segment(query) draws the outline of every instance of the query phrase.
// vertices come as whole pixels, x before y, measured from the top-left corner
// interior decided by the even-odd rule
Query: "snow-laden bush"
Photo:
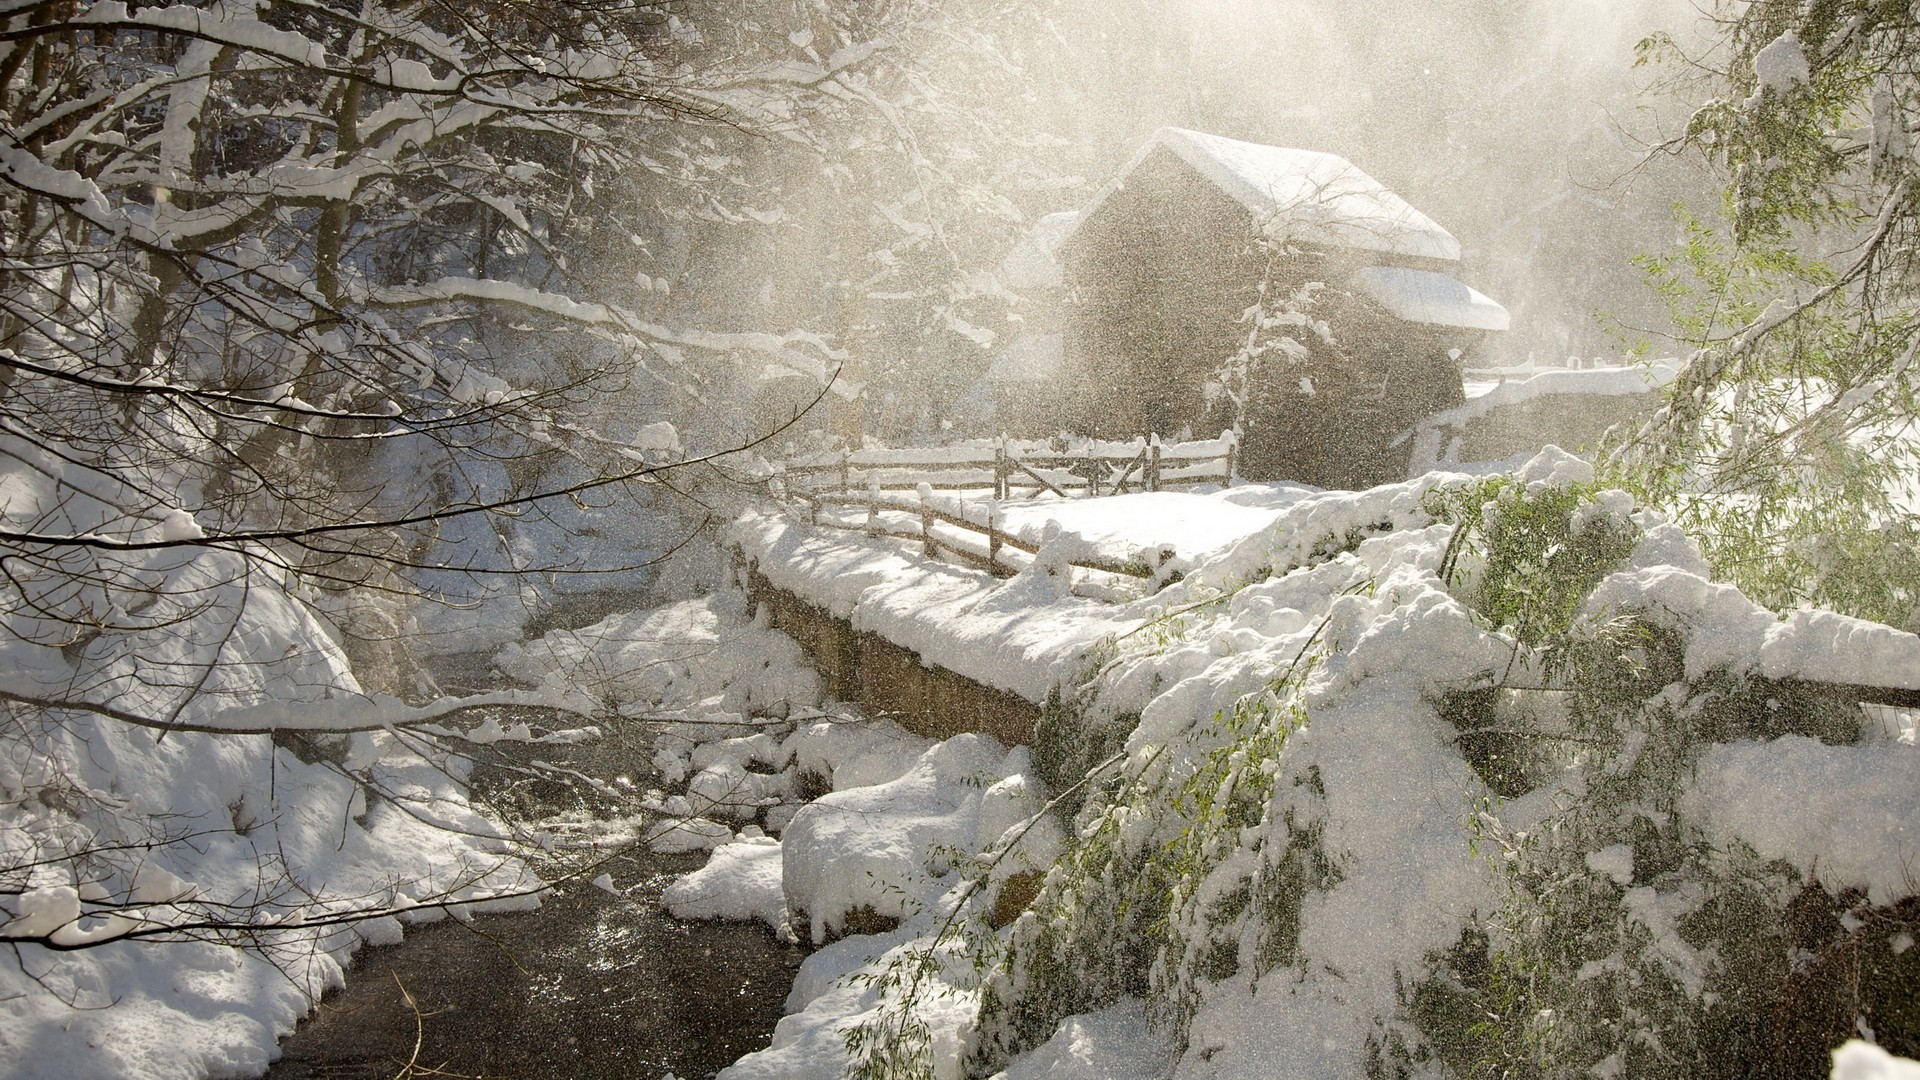
[[[1906,823],[1920,818],[1920,761],[1907,746],[1863,745],[1859,707],[1821,686],[1912,679],[1920,641],[1882,626],[1808,613],[1784,621],[1708,578],[1696,549],[1669,524],[1594,484],[1584,464],[1549,453],[1514,476],[1483,482],[1425,480],[1305,503],[1275,527],[1160,597],[1164,622],[1116,641],[1048,723],[1099,730],[1138,717],[1119,762],[1093,785],[1071,847],[1010,933],[987,981],[972,1062],[983,1073],[1046,1041],[1064,1018],[1144,997],[1183,1075],[1748,1075],[1786,1064],[1819,1066],[1860,1017],[1898,1048],[1913,1037],[1912,883],[1901,876],[1920,850]]]

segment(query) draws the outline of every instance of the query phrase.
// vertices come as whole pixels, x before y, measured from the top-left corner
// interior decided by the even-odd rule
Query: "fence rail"
[[[1030,441],[1003,439],[932,448],[868,448],[797,455],[778,464],[769,486],[776,497],[805,502],[812,524],[920,541],[928,557],[947,557],[1009,577],[1041,556],[1041,544],[1007,530],[996,509],[997,500],[1050,493],[1061,498],[1082,498],[1228,482],[1235,472],[1239,445],[1230,431],[1216,439],[1165,443],[1157,435],[1129,440]],[[1061,561],[1072,566],[1143,581],[1154,591],[1181,576],[1171,565],[1176,552],[1166,546],[1123,557],[1085,549],[1069,551]],[[821,519],[822,508],[865,509],[865,520],[858,525]],[[935,492],[991,491],[992,501],[981,505]],[[900,524],[899,514],[910,515],[911,525]]]
[[[911,494],[874,490],[863,493],[822,493],[807,500],[815,507],[814,524],[920,541],[926,554],[936,558],[946,555],[1006,577],[1016,573],[1042,554],[1042,545],[1005,528],[992,505],[968,504],[941,498],[927,489]],[[1164,545],[1143,554],[1121,558],[1089,549],[1071,551],[1062,562],[1103,573],[1146,580],[1156,589],[1180,577],[1169,565],[1176,554],[1172,546]],[[865,509],[865,521],[857,525],[820,520],[816,510],[823,505]],[[881,517],[887,511],[912,515],[915,523],[905,527]]]
[[[795,455],[777,466],[772,482],[777,496],[807,498],[823,492],[915,489],[924,484],[936,490],[991,488],[996,499],[1049,492],[1059,497],[1090,497],[1194,485],[1227,483],[1237,466],[1238,442],[1229,431],[1217,439],[1167,443],[1156,435],[1124,441],[1086,439],[1073,442],[999,439],[928,448],[868,448]]]

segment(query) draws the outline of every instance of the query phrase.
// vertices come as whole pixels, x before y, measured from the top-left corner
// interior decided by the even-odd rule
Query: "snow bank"
[[[1832,1080],[1920,1080],[1920,1063],[1903,1057],[1897,1057],[1871,1043],[1858,1040],[1850,1040],[1833,1052]]]
[[[1041,809],[1025,748],[1009,752],[985,736],[961,735],[929,749],[905,774],[888,782],[835,792],[801,809],[783,836],[784,886],[791,911],[806,919],[816,945],[840,933],[850,912],[865,910],[884,918],[905,920],[928,910],[949,887],[962,859],[990,849],[1010,829]],[[1023,854],[1044,865],[1052,856],[1056,833],[1028,837]]]
[[[1338,881],[1304,896],[1299,912],[1297,948],[1307,960],[1285,978],[1262,979],[1248,940],[1234,976],[1206,986],[1190,1022],[1180,1076],[1351,1075],[1379,1017],[1393,1014],[1402,979],[1459,935],[1459,920],[1490,907],[1494,894],[1485,865],[1472,856],[1474,838],[1464,809],[1484,791],[1431,707],[1440,687],[1499,666],[1507,649],[1442,588],[1436,574],[1447,541],[1444,530],[1406,529],[1363,541],[1350,553],[1237,591],[1223,611],[1188,632],[1185,646],[1121,657],[1103,684],[1121,697],[1107,708],[1130,708],[1143,685],[1164,688],[1146,702],[1126,749],[1135,761],[1164,746],[1172,787],[1209,743],[1207,718],[1228,714],[1311,651],[1324,647],[1329,654],[1303,688],[1306,726],[1288,737],[1276,788],[1309,784],[1322,796],[1262,822],[1254,851],[1284,851],[1308,819],[1319,822],[1319,842],[1338,869]],[[1377,524],[1417,486],[1326,497],[1297,508],[1262,544],[1277,567],[1308,559],[1311,536],[1345,535],[1349,525]],[[1240,872],[1224,862],[1216,888],[1230,893]]]
[[[1054,1036],[996,1076],[994,1080],[1160,1080],[1169,1073],[1175,1056],[1163,1038],[1149,1028],[1145,1003],[1137,999],[1128,999],[1100,1012],[1074,1016],[1063,1020]]]
[[[1597,616],[1616,611],[1637,611],[1655,623],[1687,634],[1686,670],[1690,679],[1715,669],[1739,675],[1756,674],[1773,679],[1910,689],[1920,688],[1920,636],[1828,611],[1800,610],[1782,619],[1732,586],[1713,582],[1703,576],[1704,567],[1656,565],[1619,572],[1603,581],[1590,596],[1586,609]]]
[[[805,665],[799,647],[788,637],[740,615],[738,598],[710,597],[647,611],[615,615],[584,629],[554,631],[535,641],[510,644],[495,654],[494,665],[504,674],[531,684],[590,695],[630,716],[698,706],[704,712],[787,714],[791,710],[815,706],[821,697],[817,676]]]
[[[846,535],[825,536],[775,513],[750,512],[728,528],[727,541],[738,545],[773,584],[921,656],[925,662],[1039,704],[1051,689],[1074,674],[1087,647],[1106,635],[1129,628],[1131,621],[1106,604],[1071,597],[1038,612],[1020,601],[1021,579],[1003,582],[989,574],[915,560],[883,542]]]
[[[1007,532],[1031,542],[1040,541],[1049,523],[1081,537],[1101,551],[1129,555],[1142,549],[1169,546],[1190,564],[1200,562],[1245,537],[1269,527],[1286,508],[1313,490],[1293,484],[1260,484],[1202,493],[1164,491],[1091,499],[1061,500],[1054,499],[1003,501],[997,504],[998,521]]]
[[[789,934],[786,902],[782,882],[783,853],[780,840],[768,837],[739,839],[716,847],[707,865],[668,886],[662,900],[668,911],[678,919],[762,920],[778,934]]]
[[[151,582],[153,603],[78,651],[40,647],[43,631],[26,612],[9,613],[0,658],[7,692],[30,698],[98,700],[135,717],[217,727],[237,717],[309,734],[286,738],[157,730],[75,709],[17,705],[0,745],[0,880],[0,940],[47,936],[57,945],[94,947],[59,953],[16,939],[15,962],[0,966],[0,1044],[8,1048],[8,1075],[20,1077],[134,1076],[154,1078],[253,1074],[273,1060],[276,1042],[334,985],[361,943],[397,941],[401,922],[444,918],[447,903],[498,898],[478,909],[526,906],[537,883],[509,854],[497,827],[470,808],[445,759],[423,760],[402,737],[382,730],[331,738],[315,727],[381,723],[383,707],[363,698],[326,630],[271,574],[218,551],[144,557],[110,571]],[[115,941],[125,934],[204,917],[240,924],[227,943]],[[327,926],[314,924],[368,910],[388,916]]]
[[[674,792],[651,790],[638,802],[641,811],[614,840],[646,843],[656,853],[711,851],[782,831],[805,799],[799,788],[839,774],[890,779],[907,768],[927,744],[896,727],[821,708],[820,682],[791,638],[768,627],[763,612],[750,618],[739,593],[725,593],[651,610],[613,615],[584,629],[552,631],[537,641],[512,644],[496,654],[495,665],[508,675],[546,688],[590,695],[604,708],[629,718],[663,723],[653,743],[652,765]],[[763,853],[730,849],[721,862],[747,889],[767,867]],[[716,903],[745,903],[781,927],[780,908],[757,893]],[[682,891],[676,899],[689,913],[708,910],[699,893]]]
[[[932,919],[921,919],[893,933],[846,938],[810,956],[796,977],[796,991],[802,984],[820,989],[797,1010],[789,998],[789,1014],[778,1021],[769,1048],[747,1055],[717,1074],[716,1080],[843,1080],[847,1075],[847,1034],[862,1025],[885,1022],[890,995],[869,976],[910,965],[924,966],[922,939],[936,932]],[[933,1080],[961,1080],[963,1076],[964,1033],[971,1024],[978,1004],[977,996],[957,989],[972,964],[969,958],[948,947],[933,956],[928,982],[940,990],[927,996],[914,1016],[930,1034],[926,1065]]]
[[[1763,857],[1791,862],[1807,880],[1818,880],[1836,892],[1851,887],[1863,888],[1874,905],[1887,904],[1911,894],[1914,867],[1920,866],[1920,756],[1909,748],[1869,745],[1832,747],[1803,736],[1786,736],[1767,743],[1741,742],[1710,747],[1697,766],[1697,775],[1681,811],[1709,825],[1709,832],[1722,847],[1736,840],[1750,844]]]
[[[859,911],[900,921],[897,930],[833,942],[805,965],[773,1047],[740,1062],[728,1077],[840,1075],[851,1037],[922,1023],[928,1043],[922,1064],[939,1077],[982,1066],[1006,1075],[1234,1077],[1363,1075],[1371,1048],[1419,1044],[1407,996],[1477,924],[1499,933],[1515,888],[1508,860],[1541,858],[1539,844],[1573,844],[1566,871],[1590,879],[1588,932],[1617,924],[1638,953],[1588,956],[1568,982],[1614,979],[1629,993],[1652,971],[1702,1001],[1715,958],[1675,932],[1709,886],[1657,866],[1632,829],[1685,822],[1685,842],[1724,853],[1747,849],[1835,892],[1858,887],[1877,905],[1905,897],[1920,850],[1920,760],[1902,743],[1831,745],[1803,736],[1687,744],[1684,725],[1750,678],[1911,687],[1920,665],[1920,638],[1826,612],[1775,615],[1708,577],[1697,546],[1621,493],[1594,491],[1590,464],[1552,450],[1518,467],[1500,500],[1437,518],[1468,481],[1440,473],[1359,493],[1290,491],[1259,508],[1269,521],[1194,563],[1185,579],[1150,598],[1102,607],[1032,581],[995,582],[863,539],[820,538],[786,519],[750,516],[735,532],[773,583],[994,686],[1064,689],[1083,742],[1118,727],[1118,764],[1079,817],[1058,861],[1033,906],[995,933],[958,869],[1040,796],[1026,763],[977,737],[878,754],[863,773],[864,737],[830,728],[782,742],[836,790],[796,812],[783,837],[780,879],[789,912],[823,940]],[[1552,678],[1540,655],[1477,609],[1497,582],[1485,532],[1526,507],[1565,506],[1567,538],[1529,558],[1546,559],[1583,537],[1620,537],[1566,608],[1567,632],[1605,635],[1624,616],[1669,633],[1680,682],[1650,686],[1616,724],[1574,737],[1609,749],[1563,756],[1532,794],[1500,796],[1469,753],[1457,705],[1490,685]],[[1107,542],[1165,528],[1165,503],[1126,495],[1081,512]],[[1595,791],[1669,782],[1668,809],[1581,810]],[[1571,721],[1565,706],[1507,704],[1497,718],[1562,740]],[[1156,989],[1150,1002],[1084,990],[1128,962]],[[1635,772],[1655,754],[1687,755],[1679,773]],[[1100,629],[1099,667],[1062,679]],[[1870,1049],[1847,1048],[1835,1068],[1879,1069]],[[1601,1050],[1599,1068],[1639,1069]],[[743,871],[716,856],[715,880]],[[1030,650],[1038,626],[1055,645]],[[998,790],[1021,796],[992,811]]]

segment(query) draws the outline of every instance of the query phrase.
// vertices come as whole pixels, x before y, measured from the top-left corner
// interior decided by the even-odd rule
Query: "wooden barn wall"
[[[1162,148],[1148,157],[1073,237],[1061,257],[1071,298],[1065,333],[1065,390],[1076,398],[1078,428],[1102,437],[1126,437],[1150,431],[1173,434],[1186,425],[1207,436],[1202,386],[1219,364],[1239,348],[1238,315],[1255,300],[1262,262],[1252,254],[1247,211]]]

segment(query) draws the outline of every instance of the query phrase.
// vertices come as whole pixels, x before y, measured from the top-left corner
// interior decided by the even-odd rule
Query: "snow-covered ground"
[[[727,1077],[840,1076],[852,1059],[907,1047],[940,1078],[988,1065],[1012,1077],[1362,1075],[1367,1052],[1389,1036],[1415,1040],[1403,994],[1468,927],[1494,916],[1502,903],[1499,864],[1483,852],[1550,819],[1609,777],[1633,774],[1650,734],[1627,735],[1617,760],[1574,766],[1561,780],[1516,798],[1491,792],[1434,706],[1450,687],[1479,685],[1521,662],[1511,630],[1488,624],[1463,603],[1486,565],[1453,552],[1453,526],[1435,521],[1432,498],[1464,480],[1437,475],[1362,493],[1288,493],[1267,525],[1195,562],[1184,581],[1156,595],[1114,605],[1081,599],[1037,569],[1007,582],[928,561],[883,539],[810,530],[772,514],[748,515],[732,535],[775,583],[958,672],[1038,701],[1055,687],[1079,698],[1091,723],[1139,717],[1113,767],[1150,800],[1110,792],[1073,824],[1028,815],[1051,797],[1028,755],[970,735],[936,745],[897,742],[885,768],[851,766],[867,749],[809,750],[805,726],[760,743],[696,741],[688,760],[737,772],[792,767],[811,752],[835,790],[785,818],[782,836],[739,835],[669,897],[686,917],[757,918],[828,944],[803,967],[772,1048],[739,1061]],[[1698,837],[1724,851],[1743,845],[1835,893],[1854,887],[1881,905],[1911,890],[1901,871],[1920,862],[1920,758],[1899,732],[1860,720],[1861,742],[1838,746],[1797,734],[1708,745],[1675,807]],[[1617,529],[1634,539],[1575,614],[1597,626],[1628,611],[1677,636],[1687,680],[1754,677],[1911,686],[1920,667],[1920,637],[1818,612],[1782,620],[1709,578],[1687,538],[1616,494],[1597,493],[1575,513],[1579,529]],[[1198,876],[1175,887],[1169,933],[1189,951],[1162,952],[1151,973],[1156,994],[1188,995],[1181,1004],[1095,991],[1087,1012],[1022,1001],[1022,995],[1083,992],[1044,981],[1035,955],[1063,946],[1068,964],[1128,948],[1122,929],[1099,915],[1100,896],[1126,887],[1088,873],[1087,852],[1109,843],[1143,857],[1175,858],[1195,778],[1222,776],[1224,800],[1256,744],[1275,754],[1239,784],[1261,792],[1251,824],[1198,852]],[[1634,846],[1615,844],[1572,856],[1614,898],[1629,951],[1593,971],[1670,970],[1708,979],[1712,962],[1673,933],[1701,886],[1635,876]],[[1223,925],[1203,900],[1244,889],[1305,837],[1331,870],[1297,901],[1291,963],[1260,958],[1272,926],[1251,915]],[[1171,526],[1164,498],[1128,496],[1062,508],[1105,543],[1152,542]],[[1591,478],[1583,462],[1551,451],[1518,472],[1515,498],[1548,499]],[[1836,1077],[1898,1077],[1915,1066],[1852,1043],[1835,1057]],[[1050,867],[1038,904],[1023,914],[1007,883],[1026,867]],[[1210,940],[1239,957],[1225,978],[1190,965]],[[1018,1017],[1053,1017],[1039,1033],[1017,1034]]]
[[[15,638],[0,647],[7,694],[106,701],[124,712],[210,728],[279,726],[293,738],[152,728],[78,710],[11,705],[0,747],[0,933],[11,962],[0,963],[0,1072],[19,1078],[245,1076],[264,1070],[284,1035],[326,989],[341,983],[345,963],[361,944],[397,941],[402,923],[531,905],[536,883],[509,851],[502,831],[469,807],[455,764],[388,730],[328,737],[325,728],[381,721],[382,707],[352,694],[354,684],[325,630],[305,610],[226,552],[167,557],[159,573],[170,604],[230,603],[234,625],[208,641],[195,640],[196,623],[160,616],[148,634],[129,634],[128,655],[92,666],[93,686],[74,684],[89,667]],[[180,672],[198,676],[197,693],[178,700]]]
[[[771,1046],[728,1069],[728,1078],[841,1077],[852,1060],[907,1052],[941,1078],[983,1068],[1014,1078],[1360,1075],[1368,1047],[1410,1028],[1402,988],[1429,975],[1431,960],[1503,903],[1498,861],[1483,858],[1636,763],[1655,731],[1628,737],[1619,755],[1517,798],[1491,791],[1434,705],[1450,690],[1516,671],[1516,639],[1466,606],[1488,563],[1459,549],[1434,505],[1463,479],[1438,475],[1360,493],[1264,489],[1008,506],[1009,525],[1042,531],[1054,546],[1184,544],[1187,576],[1157,594],[1109,604],[1074,595],[1071,568],[1045,554],[1012,580],[934,563],[887,539],[807,528],[772,512],[745,515],[732,534],[774,582],[962,674],[1040,702],[1058,690],[1086,726],[1120,733],[1088,789],[1029,751],[970,734],[936,743],[829,699],[798,645],[746,608],[741,587],[505,648],[496,663],[548,701],[585,695],[629,721],[662,724],[654,761],[663,787],[637,796],[625,817],[577,823],[597,843],[713,852],[664,896],[676,916],[753,921],[820,946],[800,970]],[[264,736],[168,735],[72,719],[39,735],[60,779],[8,766],[10,845],[74,843],[20,810],[26,798],[112,803],[127,821],[202,823],[207,835],[136,856],[104,883],[143,903],[236,895],[282,859],[299,885],[333,897],[479,896],[527,883],[449,777],[384,733],[352,737],[346,763],[409,801],[381,803],[325,763],[305,764]],[[115,944],[57,957],[29,943],[0,1007],[0,1034],[15,1076],[197,1076],[252,1073],[359,943],[392,939],[400,922],[386,918],[341,930],[282,930],[282,964],[214,944]],[[1864,725],[1859,743],[1835,746],[1797,733],[1708,745],[1669,810],[1715,848],[1745,845],[1806,881],[1887,904],[1911,890],[1903,869],[1920,863],[1920,763],[1907,728]],[[1614,494],[1587,492],[1575,513],[1581,530],[1620,530],[1633,541],[1576,613],[1600,626],[1626,610],[1675,640],[1680,680],[1751,677],[1920,685],[1920,637],[1819,612],[1779,619],[1708,577],[1686,537]],[[1712,961],[1671,931],[1698,896],[1637,874],[1637,848],[1605,837],[1573,862],[1612,895],[1638,952],[1593,959],[1600,979],[1644,965],[1706,979]],[[247,679],[220,689],[234,715],[298,715],[298,688],[345,685],[337,655],[285,648],[326,637],[294,604],[254,608]],[[1072,973],[1143,947],[1105,904],[1126,893],[1135,872],[1099,871],[1101,853],[1187,866],[1152,898],[1169,908],[1146,997]],[[11,898],[2,933],[98,934],[110,917],[67,918],[97,887],[52,865]],[[1295,898],[1289,959],[1274,963],[1274,915],[1220,916],[1218,902],[1303,859],[1324,869]],[[1517,474],[1513,499],[1551,499],[1591,476],[1580,461],[1549,452]],[[1833,1074],[1846,1080],[1908,1080],[1916,1067],[1860,1042],[1838,1052]],[[1193,799],[1229,804],[1235,792],[1256,794],[1232,829],[1207,826]],[[281,895],[261,909],[279,918],[325,913]],[[1072,820],[1048,809],[1064,796],[1088,807]],[[525,736],[494,725],[472,739]]]
[[[1315,489],[1286,483],[1245,485],[1208,492],[1159,492],[1090,499],[1040,499],[1002,502],[998,505],[1008,531],[1031,541],[1041,540],[1049,523],[1103,550],[1130,552],[1149,547],[1169,546],[1180,556],[1197,563],[1268,527],[1287,509]]]

